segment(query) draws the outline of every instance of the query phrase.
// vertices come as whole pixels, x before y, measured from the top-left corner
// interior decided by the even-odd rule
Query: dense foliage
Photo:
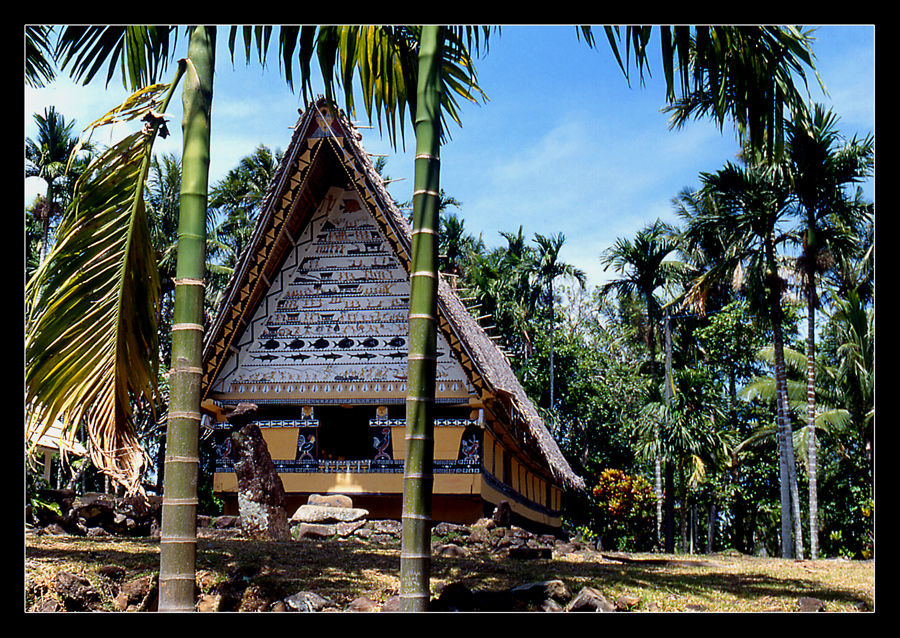
[[[498,247],[465,231],[464,205],[442,192],[440,266],[504,352],[574,470],[586,480],[588,492],[568,495],[565,519],[568,528],[611,549],[648,549],[657,545],[654,523],[654,462],[659,462],[665,476],[659,498],[665,497],[665,532],[683,550],[732,548],[749,553],[779,554],[779,474],[776,438],[771,316],[759,310],[761,297],[778,289],[787,366],[798,490],[807,490],[804,339],[805,309],[797,256],[785,241],[779,254],[783,270],[754,279],[756,262],[731,262],[717,229],[702,225],[711,201],[688,189],[674,201],[683,225],[650,224],[634,238],[623,238],[604,255],[622,285],[585,289],[583,274],[559,257],[566,237],[529,236],[524,228],[500,231]],[[820,556],[870,557],[873,551],[874,363],[874,291],[871,259],[873,242],[871,204],[862,201],[849,241],[828,245],[829,256],[817,279],[820,300],[815,361],[817,371],[818,513]],[[280,155],[261,146],[212,188],[208,256],[207,319],[210,315],[258,212],[259,202]],[[175,156],[154,159],[147,185],[147,210],[161,279],[159,385],[165,390],[171,316],[180,162]],[[154,410],[138,409],[142,440],[152,456],[161,448],[163,403]],[[28,208],[27,264],[37,263],[41,243],[54,235],[41,230],[40,201]],[[102,479],[88,468],[54,468],[53,484],[61,487],[77,479],[82,487],[102,488]],[[802,220],[786,191],[781,233],[803,244]],[[206,470],[200,490],[202,511],[218,511]],[[146,478],[160,488],[162,459],[157,457]],[[808,544],[809,523],[801,506],[802,535]],[[664,256],[642,261],[640,251],[653,249]],[[200,446],[206,469],[211,470],[209,449]],[[654,285],[628,287],[642,277]],[[637,273],[634,268],[666,271]]]

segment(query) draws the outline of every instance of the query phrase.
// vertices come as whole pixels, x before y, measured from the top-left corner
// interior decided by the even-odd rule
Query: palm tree
[[[344,85],[347,111],[355,113],[351,80],[358,73],[367,114],[384,114],[391,142],[396,143],[396,123],[402,124],[407,111],[416,118],[417,145],[437,152],[440,142],[441,122],[446,115],[458,122],[454,93],[472,101],[478,92],[465,44],[479,46],[480,30],[472,28],[414,27],[281,27],[277,41],[281,58],[289,63],[297,52],[305,95],[310,86],[310,62],[316,52],[326,84],[326,97],[332,98],[336,69]],[[164,72],[176,39],[174,27],[65,27],[56,50],[64,66],[72,63],[72,77],[89,81],[108,60],[107,82],[120,67],[124,78],[134,87],[146,86]],[[724,77],[725,84],[742,79],[733,69],[763,68],[765,74],[751,77],[751,83],[771,85],[779,71],[801,70],[796,60],[809,62],[807,39],[794,30],[763,29],[750,32],[736,42],[752,55],[728,61],[728,69],[720,69],[717,57],[698,59],[692,75],[687,64],[679,65],[685,91],[690,78]],[[437,154],[417,151],[416,163],[423,180],[416,179],[414,203],[414,260],[436,279],[437,262],[425,235],[437,228],[433,202],[438,195]],[[189,55],[179,64],[178,73],[186,73],[185,112],[208,121],[215,29],[189,28]],[[762,100],[747,101],[739,97],[748,93],[723,91],[714,114],[721,119],[733,113],[739,121],[766,127],[772,108],[792,99],[795,84],[789,76],[780,85],[783,90]],[[182,124],[195,135],[185,136],[184,168],[187,185],[183,198],[197,204],[207,195],[191,189],[205,179],[208,150],[206,123],[198,131],[193,120]],[[202,287],[202,268],[185,267],[175,299],[193,307],[176,326],[189,332],[182,336],[200,337],[199,323],[203,310],[193,290]],[[694,45],[683,37],[690,34],[679,28],[661,28],[669,92],[674,97],[672,74],[675,58],[687,62]],[[273,27],[242,27],[247,61],[254,41],[260,61],[265,59]],[[196,498],[174,494],[168,510],[180,509],[186,544],[192,549],[183,556],[189,560],[193,551],[190,511]],[[200,408],[185,396],[186,410],[170,413],[170,426],[192,432]],[[635,57],[642,72],[646,57],[646,27],[634,32]],[[191,237],[193,249],[184,249],[185,261],[202,265],[203,242]],[[192,352],[185,358],[181,378],[199,368],[199,357]],[[177,570],[178,578],[186,582],[194,562],[186,559]],[[36,69],[41,50],[29,49],[28,69]],[[154,131],[159,127],[158,110],[149,109],[145,112]],[[185,445],[185,457],[170,457],[176,462],[197,467]],[[189,608],[187,588],[178,587],[182,607]],[[284,65],[286,82],[293,87],[292,66]],[[428,409],[413,416],[413,422],[428,421]],[[237,41],[238,29],[233,26],[229,40],[232,51]],[[182,213],[191,216],[191,228],[205,235],[189,210]],[[763,141],[750,126],[751,140],[760,147]],[[434,327],[433,321],[425,330],[425,346]],[[421,288],[427,300],[429,286],[416,286],[416,297]],[[436,104],[424,103],[425,88]],[[126,427],[121,420],[112,419],[113,427]],[[592,45],[590,28],[581,31]],[[411,363],[423,353],[411,350]],[[417,523],[417,529],[427,531],[427,526]],[[424,301],[422,309],[427,312],[430,302]],[[172,386],[182,386],[184,380],[174,381]],[[420,606],[425,596],[416,593]],[[610,41],[618,56],[611,30]],[[490,29],[484,28],[485,43]]]
[[[859,215],[859,208],[848,201],[844,191],[846,185],[862,180],[869,174],[872,166],[874,145],[871,136],[861,142],[854,139],[839,147],[841,140],[836,128],[837,118],[832,112],[817,104],[810,115],[800,114],[788,125],[788,156],[794,189],[805,217],[803,236],[803,251],[799,263],[805,286],[807,305],[807,419],[810,538],[810,557],[818,558],[818,522],[815,385],[815,314],[818,301],[816,279],[826,270],[832,254],[843,252],[855,237],[841,231],[855,225],[853,217]]]
[[[655,327],[660,319],[661,307],[656,294],[659,289],[672,285],[681,279],[684,266],[681,262],[667,258],[677,251],[676,228],[659,220],[640,229],[633,240],[628,238],[618,238],[613,246],[606,250],[600,257],[606,271],[611,267],[623,276],[607,282],[600,287],[600,299],[614,293],[619,298],[639,297],[643,301],[646,320],[644,338],[648,353],[648,365],[654,388],[662,382],[656,359],[656,344]],[[663,498],[661,456],[655,459],[655,482],[654,486],[657,504],[657,545],[661,544],[663,537]],[[667,539],[667,546],[671,546],[671,539]]]
[[[536,283],[536,288],[546,299],[550,313],[549,405],[550,409],[554,409],[555,402],[554,387],[554,343],[555,309],[555,298],[553,286],[555,280],[561,277],[574,279],[583,288],[586,282],[586,275],[584,271],[570,264],[560,261],[559,254],[565,239],[565,235],[561,233],[554,236],[546,236],[535,233],[534,240],[536,247],[533,255],[532,274]]]
[[[51,106],[45,109],[43,114],[35,114],[34,119],[38,129],[36,139],[27,138],[25,147],[26,167],[26,177],[40,177],[46,184],[45,196],[34,211],[42,224],[40,255],[39,261],[43,262],[46,257],[49,244],[52,221],[59,216],[68,199],[62,190],[66,175],[66,169],[69,159],[78,143],[78,137],[73,134],[74,121],[68,121]]]
[[[722,421],[724,415],[719,405],[718,394],[706,372],[698,369],[682,368],[667,375],[666,387],[668,396],[665,401],[653,401],[645,405],[641,412],[643,418],[638,421],[634,431],[639,442],[638,452],[645,458],[662,458],[677,471],[682,487],[682,526],[686,525],[688,514],[688,487],[704,482],[709,471],[724,464],[728,457],[728,451],[732,444],[731,436],[714,424]],[[671,491],[675,485],[671,485],[666,488]]]
[[[714,229],[723,235],[723,244],[729,248],[719,262],[695,281],[687,298],[700,312],[704,311],[701,292],[710,279],[729,277],[734,281],[743,277],[742,287],[748,292],[751,309],[769,320],[773,334],[779,432],[779,460],[781,491],[781,541],[783,557],[802,556],[802,537],[799,520],[799,497],[797,493],[789,411],[787,407],[786,380],[782,326],[782,295],[787,286],[779,270],[777,247],[788,239],[781,226],[788,217],[791,194],[786,175],[781,166],[764,164],[758,154],[745,150],[743,165],[739,166],[730,162],[716,173],[701,173],[702,195],[714,198],[714,202],[689,222],[685,237],[706,236]],[[791,547],[791,524],[793,520],[795,547]]]

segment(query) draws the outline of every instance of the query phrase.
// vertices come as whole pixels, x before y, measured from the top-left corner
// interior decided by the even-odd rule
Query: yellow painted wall
[[[260,430],[269,450],[272,460],[292,460],[296,458],[297,454],[297,447],[299,428],[295,427],[267,427]]]
[[[287,473],[279,474],[286,492],[317,493],[362,493],[379,494],[402,493],[403,475],[399,473],[320,473]],[[437,494],[479,495],[482,491],[482,482],[480,474],[435,474],[433,492]],[[235,473],[215,473],[213,482],[214,492],[236,492],[238,487]]]

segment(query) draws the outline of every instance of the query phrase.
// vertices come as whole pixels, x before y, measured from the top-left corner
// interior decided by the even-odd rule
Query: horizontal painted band
[[[204,328],[202,324],[188,323],[177,323],[172,325],[172,331],[181,330],[195,330],[203,332]]]
[[[195,577],[192,575],[170,574],[160,574],[159,578],[161,582],[174,581],[194,581]],[[192,606],[189,610],[193,611]]]
[[[167,456],[163,459],[167,463],[171,462],[188,463],[199,463],[199,458],[195,457],[181,456],[173,455],[175,456]]]
[[[409,319],[424,319],[433,321],[437,321],[437,317],[426,313],[410,313],[408,316]]]
[[[170,370],[168,374],[171,377],[176,374],[180,373],[193,374],[203,374],[204,371],[203,368],[194,366],[179,366],[181,367],[176,367]]]
[[[190,285],[205,286],[205,282],[201,279],[185,278],[175,278],[175,285]]]
[[[435,477],[433,474],[417,473],[409,473],[404,476],[405,479],[424,479],[431,480]]]
[[[198,505],[200,501],[196,498],[169,498],[163,497],[162,505]]]
[[[428,554],[407,554],[401,553],[400,558],[403,559],[430,559],[432,555]],[[411,594],[407,595],[401,594],[400,597],[413,598],[418,598],[423,597],[423,595]]]
[[[419,154],[415,155],[414,159],[426,159],[431,160],[440,161],[440,157],[430,154],[424,153]]]
[[[413,354],[409,354],[408,357],[409,360],[421,360],[432,361],[436,360],[436,355]]]
[[[161,535],[160,540],[161,543],[184,544],[186,543],[191,544],[196,544],[197,540],[196,537],[188,537],[170,536],[162,537]]]
[[[434,271],[429,271],[422,270],[418,271],[415,271],[410,274],[410,277],[423,276],[431,278],[437,278],[437,273]]]
[[[438,192],[426,189],[423,189],[419,190],[415,190],[414,193],[414,197],[417,195],[428,195],[438,197],[439,193]]]
[[[436,230],[432,228],[422,227],[413,230],[412,233],[413,235],[420,234],[427,234],[436,235],[438,234]]]
[[[430,516],[418,514],[410,513],[402,514],[402,519],[410,519],[430,521],[433,519]]]
[[[172,411],[167,414],[171,418],[184,418],[198,420],[198,421],[202,418],[201,413],[197,412],[189,411]]]

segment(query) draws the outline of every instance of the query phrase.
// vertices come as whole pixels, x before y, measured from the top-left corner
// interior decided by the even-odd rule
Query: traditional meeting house
[[[237,513],[237,478],[224,450],[228,443],[226,415],[241,402],[258,405],[255,418],[286,491],[288,516],[313,493],[343,493],[378,518],[400,518],[403,477],[411,230],[361,145],[361,136],[340,111],[320,99],[302,114],[264,200],[251,240],[240,258],[204,344],[203,408],[219,442],[213,491],[224,500],[227,513]],[[440,277],[438,305],[438,355],[434,413],[433,520],[468,524],[492,512],[499,501],[508,501],[514,520],[537,527],[559,528],[564,490],[583,488],[583,480],[575,475],[517,380],[507,360],[460,300],[452,286]]]

